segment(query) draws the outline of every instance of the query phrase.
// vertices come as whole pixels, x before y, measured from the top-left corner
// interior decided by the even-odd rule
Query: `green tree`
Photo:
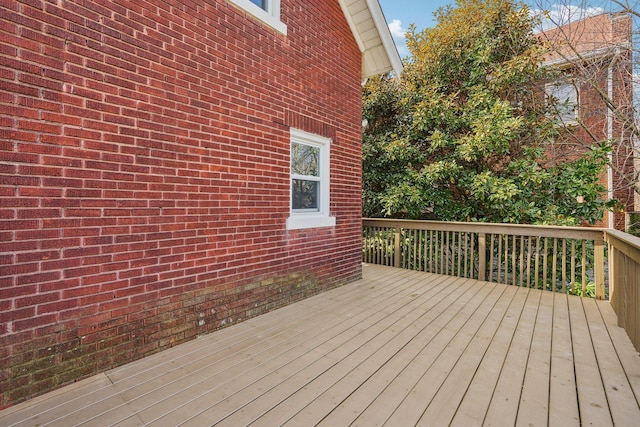
[[[540,83],[550,80],[549,71],[542,66],[546,47],[533,36],[534,21],[526,7],[508,0],[458,0],[456,7],[443,8],[436,13],[437,25],[419,32],[412,26],[408,34],[408,44],[411,54],[401,78],[382,77],[369,80],[364,90],[364,215],[443,220],[567,224],[598,221],[606,207],[597,178],[606,162],[606,146],[594,146],[584,157],[553,165],[545,165],[544,146],[557,136],[559,129],[540,90]]]

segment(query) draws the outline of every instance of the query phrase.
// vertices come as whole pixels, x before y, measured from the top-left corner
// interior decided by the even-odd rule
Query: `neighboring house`
[[[614,141],[614,149],[611,155],[611,165],[601,182],[608,191],[608,197],[618,199],[625,212],[607,213],[601,225],[625,231],[625,213],[634,211],[634,192],[631,183],[634,179],[634,140],[628,126],[623,121],[633,119],[633,88],[631,64],[632,17],[625,13],[612,14],[604,13],[549,30],[540,34],[541,39],[551,42],[554,50],[546,64],[558,67],[562,77],[546,86],[546,93],[559,101],[557,113],[562,121],[572,127],[572,131],[561,138],[546,152],[551,161],[561,160],[583,151],[592,144],[607,140]],[[607,108],[606,98],[611,99],[615,108]]]
[[[402,66],[377,0],[211,0],[171,1],[88,0],[80,2],[27,2],[9,0],[2,2],[0,22],[0,408],[82,378],[141,357],[361,277],[361,82],[368,76],[393,70],[398,74]]]

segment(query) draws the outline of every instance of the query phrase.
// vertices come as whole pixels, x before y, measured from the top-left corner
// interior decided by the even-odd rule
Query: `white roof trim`
[[[339,0],[339,1],[362,55],[362,75],[363,79],[386,72],[393,71],[399,76],[403,68],[402,63],[380,6],[378,0]]]
[[[553,66],[562,68],[564,66],[568,67],[574,64],[578,61],[582,60],[586,61],[594,59],[598,60],[606,57],[619,55],[621,50],[631,50],[631,42],[626,42],[624,43],[615,44],[586,52],[581,52],[579,54],[574,54],[570,56],[562,57],[557,59],[544,62],[543,65],[548,66]]]

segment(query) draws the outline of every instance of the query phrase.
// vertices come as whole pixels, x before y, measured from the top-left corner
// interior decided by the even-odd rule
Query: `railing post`
[[[616,257],[617,257],[617,250],[613,246],[607,239],[608,256],[607,257],[608,268],[609,290],[609,300],[612,306],[617,313],[617,305],[618,301],[616,291],[616,283],[618,276]]]
[[[594,241],[594,268],[595,284],[596,298],[601,300],[605,299],[605,283],[604,260],[604,239],[602,238]]]
[[[400,248],[401,232],[401,228],[396,226],[395,231],[395,236],[394,257],[394,267],[399,268],[401,267],[401,257]]]
[[[478,280],[482,281],[486,280],[486,233],[478,233],[478,253],[479,257],[478,276],[479,274]]]

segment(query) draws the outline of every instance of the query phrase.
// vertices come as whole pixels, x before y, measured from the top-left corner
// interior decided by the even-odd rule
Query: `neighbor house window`
[[[287,27],[280,19],[280,0],[227,0],[231,3],[242,9],[259,20],[278,31],[286,35],[287,31]]]
[[[557,113],[557,117],[560,122],[567,124],[576,123],[578,118],[578,101],[579,101],[577,89],[574,82],[568,81],[550,83],[546,87],[546,95],[550,102],[553,103]]]
[[[330,139],[296,129],[291,129],[291,163],[290,168],[291,180],[290,216],[287,220],[287,229],[335,226],[335,217],[330,216],[329,210],[330,198]]]

